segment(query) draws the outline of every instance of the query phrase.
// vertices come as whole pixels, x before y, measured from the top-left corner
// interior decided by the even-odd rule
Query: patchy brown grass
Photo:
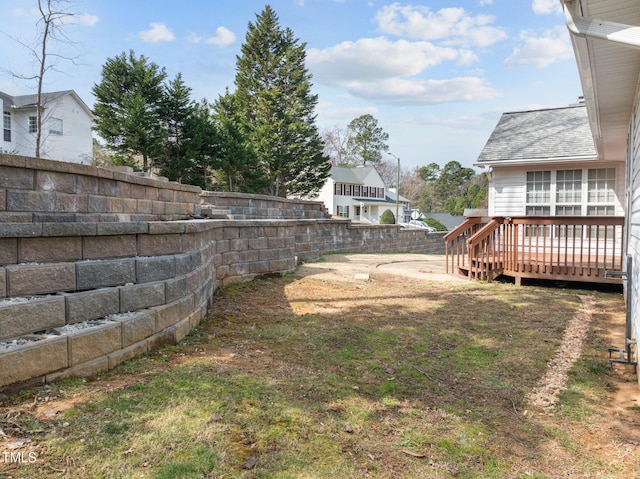
[[[181,344],[130,362],[111,373],[89,381],[67,381],[46,388],[30,389],[8,397],[0,412],[0,426],[7,435],[0,448],[25,437],[33,441],[20,450],[37,453],[36,462],[21,464],[0,463],[2,477],[297,478],[450,478],[558,478],[563,477],[640,478],[638,385],[625,367],[608,368],[607,346],[622,343],[610,333],[623,328],[623,301],[619,293],[596,292],[593,320],[581,357],[570,372],[568,386],[555,410],[536,408],[526,402],[526,395],[537,383],[561,343],[565,327],[581,306],[581,290],[499,284],[428,282],[376,272],[368,282],[351,281],[348,275],[329,276],[305,269],[290,277],[236,285],[219,292],[209,318]]]

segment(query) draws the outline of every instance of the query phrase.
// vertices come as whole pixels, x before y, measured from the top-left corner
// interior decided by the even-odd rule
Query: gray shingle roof
[[[27,95],[12,96],[13,104],[16,108],[22,108],[31,107],[35,108],[37,101],[37,94],[31,94]],[[43,105],[55,99],[68,94],[72,92],[72,90],[66,90],[64,91],[50,92],[46,93],[42,92],[42,99]]]
[[[541,160],[557,158],[586,157],[597,158],[597,152],[593,140],[585,105],[575,105],[570,107],[504,113],[495,128],[478,158],[477,165],[490,164],[511,161]]]
[[[335,181],[339,183],[363,184],[363,180],[375,167],[355,167],[351,168],[347,167],[332,166],[330,172],[330,177]]]

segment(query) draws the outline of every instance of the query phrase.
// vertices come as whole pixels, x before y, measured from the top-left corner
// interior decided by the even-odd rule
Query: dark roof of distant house
[[[597,154],[589,124],[586,107],[582,104],[567,107],[504,113],[489,138],[476,163],[477,166],[516,163],[538,162],[547,160],[578,159],[596,159]]]

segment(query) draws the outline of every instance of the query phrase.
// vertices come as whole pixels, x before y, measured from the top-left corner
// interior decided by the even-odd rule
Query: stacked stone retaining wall
[[[0,223],[57,222],[126,222],[182,219],[191,217],[199,212],[199,196],[202,190],[198,187],[169,182],[162,178],[144,176],[133,174],[131,168],[109,169],[79,164],[4,154],[0,154]]]
[[[266,214],[268,219],[224,220],[186,219],[199,208],[199,189],[123,173],[63,163],[0,155],[0,212],[7,213],[0,222],[0,387],[27,382],[51,381],[70,375],[88,375],[112,368],[123,361],[164,344],[179,342],[206,314],[216,288],[266,275],[293,272],[298,262],[316,260],[323,254],[334,252],[395,252],[442,253],[444,248],[442,235],[419,230],[403,230],[393,225],[353,225],[350,221],[326,219],[320,203],[238,194],[239,208],[257,208],[255,215]],[[156,214],[92,212],[79,208],[65,216],[55,208],[47,213],[36,206],[73,195],[113,207],[114,201],[103,201],[98,198],[139,199],[130,197],[143,186],[146,195],[165,205]],[[15,199],[26,192],[36,198],[29,218],[26,204],[16,218]],[[207,194],[204,203],[230,208],[233,194]],[[166,217],[167,210],[179,211],[183,219],[175,220],[173,214]],[[115,189],[99,187],[102,179],[108,179]],[[96,184],[88,194],[79,184]],[[54,179],[46,189],[44,178]]]

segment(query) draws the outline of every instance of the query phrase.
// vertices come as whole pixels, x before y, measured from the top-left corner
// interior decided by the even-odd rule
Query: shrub
[[[388,209],[383,212],[383,213],[380,219],[380,224],[395,224],[396,222],[395,217],[392,211]]]
[[[448,230],[446,226],[439,221],[434,218],[429,217],[422,220],[428,225],[436,229],[436,231],[446,231]]]

